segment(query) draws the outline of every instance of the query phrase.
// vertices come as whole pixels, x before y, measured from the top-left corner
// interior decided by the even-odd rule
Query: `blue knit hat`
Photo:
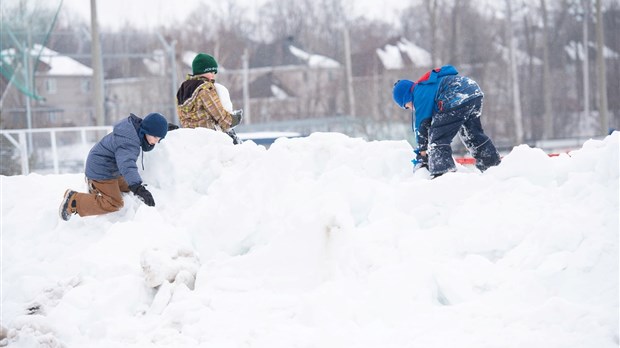
[[[149,135],[158,137],[162,139],[166,136],[168,129],[168,123],[165,117],[158,113],[149,113],[143,120],[140,126],[140,131],[141,135],[147,134]]]
[[[393,98],[394,102],[404,109],[406,104],[413,101],[413,89],[415,85],[413,81],[407,80],[399,80],[394,84],[393,91]]]

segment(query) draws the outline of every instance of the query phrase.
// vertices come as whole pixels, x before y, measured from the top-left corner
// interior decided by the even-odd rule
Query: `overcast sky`
[[[100,25],[107,27],[118,27],[127,22],[143,27],[154,27],[163,24],[167,21],[171,21],[184,19],[196,6],[205,0],[185,0],[181,2],[166,0],[99,0],[97,6]],[[411,4],[411,1],[393,0],[346,0],[346,5],[356,16],[365,15],[374,18],[383,18],[389,21],[391,17],[395,20],[399,9]],[[64,0],[63,6],[72,10],[87,19],[90,15],[90,0]],[[254,10],[269,0],[239,0],[234,3],[244,5]]]

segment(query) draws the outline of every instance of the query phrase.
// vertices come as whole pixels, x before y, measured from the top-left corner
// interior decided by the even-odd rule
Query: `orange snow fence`
[[[476,161],[474,158],[468,157],[458,157],[454,160],[458,163],[462,165],[475,165]],[[550,157],[556,157],[560,155],[561,154],[556,153],[552,153],[547,155]]]

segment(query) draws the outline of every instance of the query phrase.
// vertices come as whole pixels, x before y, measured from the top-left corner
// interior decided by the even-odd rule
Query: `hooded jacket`
[[[142,119],[132,114],[130,116],[115,124],[112,132],[102,138],[90,151],[87,158],[85,172],[87,178],[97,180],[108,180],[117,178],[122,175],[129,186],[143,183],[138,171],[137,162],[140,153],[142,142],[139,136]]]
[[[433,113],[435,110],[435,97],[439,88],[439,86],[444,77],[450,75],[456,75],[459,73],[453,66],[447,65],[440,68],[433,69],[425,74],[419,79],[416,82],[413,89],[413,101],[415,113],[415,129],[419,129],[421,122],[432,117]]]
[[[182,83],[177,93],[177,110],[182,127],[189,128],[203,127],[215,130],[220,130],[226,132],[231,128],[233,119],[231,113],[225,109],[216,90],[216,83],[204,77],[198,76],[190,76],[187,80]]]
[[[467,77],[461,76],[457,76],[458,72],[452,65],[445,65],[443,67],[431,70],[421,77],[415,84],[413,88],[413,101],[415,112],[415,129],[419,129],[422,122],[427,119],[432,117],[435,112],[446,112],[456,108],[471,100],[483,96],[481,89],[475,81]]]

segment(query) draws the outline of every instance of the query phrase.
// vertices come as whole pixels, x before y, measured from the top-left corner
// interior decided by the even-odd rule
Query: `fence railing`
[[[113,126],[91,126],[87,127],[65,127],[51,128],[29,129],[6,129],[0,130],[0,134],[12,144],[19,154],[19,160],[21,167],[21,174],[26,175],[31,173],[30,160],[32,154],[35,149],[33,134],[49,134],[49,147],[45,146],[49,151],[49,157],[44,160],[51,160],[52,164],[52,173],[56,174],[60,174],[60,165],[61,155],[59,154],[58,137],[58,133],[71,133],[79,135],[79,141],[71,143],[71,147],[81,144],[86,147],[94,141],[89,140],[89,135],[94,139],[99,138],[102,134],[111,132]]]
[[[6,138],[11,145],[2,140],[2,174],[9,175],[21,174],[25,175],[35,172],[41,174],[56,174],[81,172],[85,163],[86,156],[91,147],[104,135],[112,131],[112,126],[91,126],[87,127],[68,127],[25,129],[0,129],[0,139]],[[357,137],[363,137],[373,140],[381,140],[398,138],[402,139],[408,132],[408,124],[385,123],[369,122],[362,119],[345,116],[333,117],[241,125],[235,129],[242,137],[242,133],[267,132],[296,132],[303,136],[317,131],[328,132],[338,132]]]
[[[93,144],[100,140],[102,136],[112,131],[113,126],[90,126],[86,127],[67,127],[28,129],[0,129],[0,140],[7,139],[11,146],[5,140],[1,142],[2,174],[9,175],[21,174],[26,175],[33,172],[44,174],[74,173],[83,171],[86,157]],[[295,132],[303,136],[316,131],[328,131],[339,132],[352,136],[366,137],[371,140],[402,139],[411,133],[408,124],[391,124],[366,122],[349,117],[326,118],[267,123],[263,124],[242,125],[236,128],[238,134],[244,139],[253,140],[251,132]],[[566,139],[556,139],[538,142],[531,145],[541,148],[549,153],[565,152],[581,147],[588,138],[580,137]],[[458,148],[454,152],[455,156],[467,154],[463,147],[460,152]],[[500,152],[508,153],[513,145],[500,148]],[[243,133],[247,133],[247,137],[243,137]]]

